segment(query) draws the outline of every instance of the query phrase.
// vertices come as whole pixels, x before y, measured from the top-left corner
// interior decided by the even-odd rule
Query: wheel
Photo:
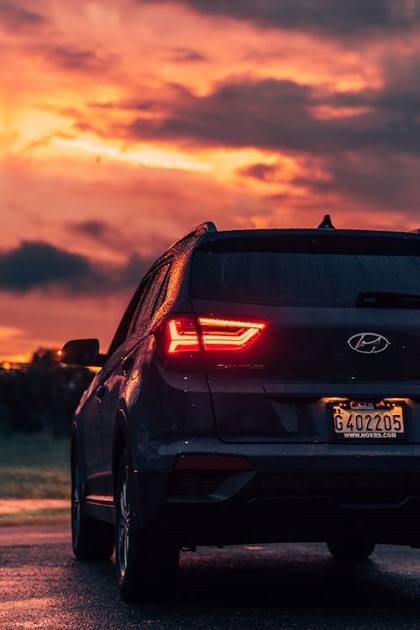
[[[373,552],[375,548],[375,544],[369,540],[361,539],[349,539],[351,540],[331,541],[327,542],[327,546],[329,551],[335,559],[358,562],[366,560]]]
[[[173,542],[165,540],[163,535],[147,532],[139,524],[133,508],[132,477],[127,452],[122,455],[116,489],[116,569],[118,585],[122,598],[126,601],[164,601],[170,597],[174,589],[179,561],[179,546]]]
[[[108,560],[112,555],[114,547],[114,527],[107,523],[86,515],[85,511],[85,507],[80,469],[77,453],[73,453],[71,464],[71,515],[72,545],[75,556],[84,560]]]

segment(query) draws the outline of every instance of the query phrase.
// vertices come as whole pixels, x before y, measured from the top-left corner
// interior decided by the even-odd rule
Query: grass
[[[31,467],[46,466],[63,470],[68,468],[70,446],[68,439],[56,439],[49,435],[39,434],[14,434],[10,435],[0,435],[0,466],[6,466],[25,465]]]
[[[63,499],[69,497],[69,472],[65,470],[61,470],[57,468],[51,468],[45,465],[39,467],[21,466],[16,465],[5,467],[0,465],[0,498],[48,498]]]
[[[69,497],[70,478],[69,465],[69,439],[57,439],[44,435],[26,435],[0,436],[0,498],[45,498],[64,499]]]
[[[47,435],[0,435],[0,525],[30,524],[62,521],[69,518],[69,507],[64,505],[62,499],[69,500],[70,490],[69,449],[69,439],[55,439]],[[44,500],[58,500],[55,504]]]

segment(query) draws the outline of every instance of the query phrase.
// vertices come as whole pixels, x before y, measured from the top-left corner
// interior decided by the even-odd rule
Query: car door
[[[100,399],[100,394],[105,374],[102,370],[93,380],[81,399],[81,403],[76,413],[77,433],[77,447],[80,459],[84,469],[83,475],[85,480],[85,493],[89,496],[95,496],[103,494],[102,463],[102,452],[101,429],[102,417]]]
[[[108,404],[110,383],[112,383],[119,368],[119,354],[116,350],[121,347],[126,339],[133,316],[142,297],[148,286],[148,282],[142,282],[130,302],[121,320],[108,352],[108,357],[102,369],[95,377],[82,399],[79,411],[77,415],[78,431],[78,446],[84,466],[85,474],[86,494],[90,496],[103,496],[105,492],[103,468],[103,454],[102,433],[103,413],[104,405]]]
[[[105,495],[113,496],[112,460],[113,456],[113,442],[116,418],[120,408],[124,408],[124,394],[127,386],[133,387],[140,376],[141,366],[141,360],[138,356],[141,351],[144,339],[150,335],[151,324],[154,313],[163,299],[163,290],[166,285],[165,281],[169,272],[169,264],[164,264],[156,269],[144,279],[144,290],[140,293],[138,302],[127,331],[126,337],[122,343],[115,351],[110,359],[110,374],[105,384],[106,388],[102,410],[102,422],[101,426],[103,455],[103,475]]]

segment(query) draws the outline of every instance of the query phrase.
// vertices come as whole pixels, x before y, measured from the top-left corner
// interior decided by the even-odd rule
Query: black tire
[[[179,562],[179,545],[171,541],[167,541],[163,535],[145,531],[138,522],[133,506],[132,476],[127,453],[123,453],[120,465],[116,489],[116,504],[115,553],[117,581],[122,598],[126,601],[164,601],[170,598],[174,590]]]
[[[367,560],[373,552],[375,548],[375,544],[369,540],[363,539],[349,539],[351,540],[331,541],[327,542],[327,546],[329,551],[334,558],[338,560],[347,561],[359,562]]]
[[[112,525],[94,518],[86,515],[82,481],[77,453],[72,454],[71,467],[71,515],[72,545],[75,556],[80,559],[87,560],[109,560],[112,555],[114,547],[115,529]]]

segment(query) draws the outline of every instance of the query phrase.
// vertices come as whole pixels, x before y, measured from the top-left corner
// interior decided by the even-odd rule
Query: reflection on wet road
[[[68,528],[58,527],[43,528],[0,528],[0,629],[5,630],[51,629],[116,630],[146,629],[150,630],[201,629],[292,629],[354,628],[414,630],[420,627],[420,551],[403,548],[380,546],[368,563],[351,566],[339,565],[331,559],[323,545],[278,545],[199,549],[198,554],[186,553],[182,555],[177,592],[173,601],[167,604],[128,605],[121,602],[114,582],[113,563],[83,563],[72,558]]]

